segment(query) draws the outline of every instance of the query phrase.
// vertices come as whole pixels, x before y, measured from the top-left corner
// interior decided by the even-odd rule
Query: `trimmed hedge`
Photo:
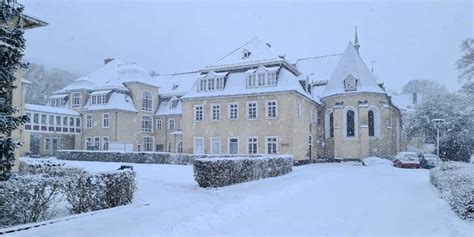
[[[292,155],[282,155],[278,156],[251,156],[247,157],[237,156],[215,156],[212,158],[201,158],[195,159],[193,169],[194,173],[194,177],[200,187],[219,187],[266,178],[284,175],[292,171],[293,159]]]
[[[189,154],[178,153],[156,152],[123,152],[101,151],[89,151],[67,150],[61,150],[57,152],[56,158],[62,160],[88,161],[111,162],[139,163],[162,164],[187,165],[192,164],[193,160],[193,156]]]
[[[440,190],[442,198],[446,200],[454,211],[463,219],[467,219],[474,220],[474,164],[463,163],[459,162],[448,162],[430,171],[430,182]]]

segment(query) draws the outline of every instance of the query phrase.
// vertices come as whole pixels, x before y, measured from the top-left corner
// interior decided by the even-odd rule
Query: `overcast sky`
[[[46,0],[18,0],[26,6],[25,12],[49,23],[47,27],[31,30],[26,33],[27,42],[26,59],[49,67],[60,68],[82,74],[87,74],[102,65],[104,58],[110,57],[137,63],[147,69],[163,74],[197,70],[217,60],[256,36],[271,44],[273,50],[292,59],[343,52],[348,41],[354,41],[354,26],[358,25],[361,56],[370,67],[370,60],[375,59],[375,72],[391,90],[399,90],[410,79],[431,79],[446,85],[451,91],[459,88],[455,62],[461,55],[459,47],[462,40],[473,36],[473,6],[471,1],[293,1],[209,1],[197,3],[186,1],[128,1],[96,0],[92,1]]]

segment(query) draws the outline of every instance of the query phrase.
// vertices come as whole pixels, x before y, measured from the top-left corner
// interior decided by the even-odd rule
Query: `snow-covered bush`
[[[51,177],[47,177],[40,175],[25,175],[13,174],[8,181],[0,182],[0,226],[7,226],[20,223],[25,223],[34,222],[47,219],[54,215],[54,204],[57,203],[61,190],[61,183],[58,179]]]
[[[130,203],[133,199],[134,194],[136,190],[135,173],[131,171],[117,171],[115,172],[92,174],[81,174],[69,180],[65,185],[64,190],[67,200],[71,205],[70,210],[74,213],[80,213],[97,210],[114,207]]]
[[[432,184],[440,190],[442,198],[446,200],[457,214],[464,219],[474,219],[474,165],[472,164],[457,162],[448,162],[430,171],[430,180]]]
[[[193,156],[189,154],[178,153],[158,152],[122,152],[100,151],[84,151],[66,150],[62,150],[57,152],[57,158],[61,160],[93,161],[108,162],[115,162],[138,163],[167,164],[186,165],[192,164],[193,160]]]
[[[237,157],[225,157],[201,158],[195,159],[193,168],[194,172],[194,177],[200,187],[220,187],[265,178],[278,176],[286,174],[292,171],[293,159],[291,155],[282,155],[280,156],[267,156]]]

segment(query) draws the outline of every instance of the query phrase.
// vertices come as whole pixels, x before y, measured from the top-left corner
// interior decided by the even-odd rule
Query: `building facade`
[[[77,119],[82,127],[67,127],[81,132],[74,135],[74,149],[153,151],[202,154],[293,154],[296,161],[302,163],[311,162],[317,159],[358,159],[370,156],[394,156],[402,147],[400,110],[392,103],[383,86],[366,66],[359,54],[359,44],[349,43],[342,54],[299,59],[294,63],[275,53],[270,45],[255,38],[213,63],[200,70],[186,73],[153,76],[144,69],[135,64],[112,59],[106,61],[102,67],[59,91],[51,97],[48,106],[60,108],[78,113],[66,116]]]

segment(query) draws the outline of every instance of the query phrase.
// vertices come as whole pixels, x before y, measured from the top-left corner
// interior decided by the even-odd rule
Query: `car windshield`
[[[405,158],[412,160],[412,159],[416,159],[418,157],[414,154],[405,154]]]

